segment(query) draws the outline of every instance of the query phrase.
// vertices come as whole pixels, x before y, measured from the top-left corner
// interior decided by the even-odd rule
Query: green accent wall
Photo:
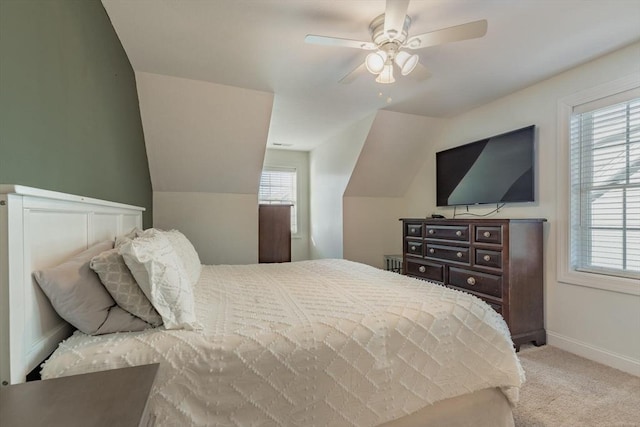
[[[0,183],[24,185],[146,207],[144,227],[152,226],[152,191],[136,88],[134,72],[105,10],[99,0],[0,0]]]

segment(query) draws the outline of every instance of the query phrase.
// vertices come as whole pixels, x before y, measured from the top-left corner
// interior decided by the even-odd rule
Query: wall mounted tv
[[[436,153],[436,186],[437,206],[449,206],[519,202],[533,202],[535,197],[534,170],[534,153],[535,125],[523,128]]]

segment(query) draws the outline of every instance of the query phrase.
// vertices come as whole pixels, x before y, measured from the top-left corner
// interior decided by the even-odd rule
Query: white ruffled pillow
[[[191,243],[183,233],[177,230],[170,230],[162,232],[169,240],[180,259],[182,260],[183,264],[193,286],[197,283],[201,273],[201,262],[197,252]]]
[[[161,316],[166,329],[186,329],[191,330],[200,329],[195,314],[192,285],[180,259],[167,237],[157,230],[151,229],[144,232],[137,238],[121,245],[119,251],[141,289]]]
[[[124,234],[117,236],[116,235],[114,247],[118,248],[124,244],[125,243],[136,238],[142,234],[143,230],[137,227],[136,227]]]

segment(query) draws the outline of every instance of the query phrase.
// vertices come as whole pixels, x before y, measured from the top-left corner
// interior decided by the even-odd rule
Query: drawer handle
[[[492,234],[488,231],[486,231],[483,233],[484,237],[489,238],[491,235]]]
[[[413,251],[417,250],[416,249],[416,246],[411,246],[410,250],[411,249]]]
[[[421,273],[425,273],[426,271],[426,267],[424,266],[420,266],[419,268],[419,272]]]
[[[491,260],[491,257],[488,255],[484,255],[483,259],[485,260],[483,261],[487,261],[487,262]]]
[[[456,255],[458,258],[462,258],[463,255],[462,252],[457,252]]]
[[[435,235],[435,230],[433,229],[429,229],[429,234],[433,235],[434,233]]]
[[[430,247],[429,251],[431,254],[435,253],[435,249],[431,248]]]
[[[462,236],[462,232],[459,230],[455,232],[456,236]]]
[[[471,285],[472,286],[476,284],[476,281],[474,277],[468,277],[467,280],[467,284]]]

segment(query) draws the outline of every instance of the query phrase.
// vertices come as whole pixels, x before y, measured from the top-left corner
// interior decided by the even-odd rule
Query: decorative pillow
[[[162,319],[140,288],[126,265],[122,256],[118,253],[118,249],[115,248],[104,252],[92,258],[90,264],[90,268],[96,272],[105,288],[120,307],[147,322],[153,326],[160,326],[162,323]]]
[[[200,328],[195,315],[193,294],[190,281],[180,259],[167,238],[160,232],[154,229],[144,231],[141,236],[122,245],[119,251],[141,289],[161,316],[166,329],[187,329],[192,330]]]
[[[191,243],[184,234],[177,230],[170,230],[162,232],[168,239],[176,253],[181,260],[186,271],[193,286],[197,283],[201,273],[201,262],[197,252]]]
[[[114,242],[108,241],[93,246],[55,267],[41,270],[34,272],[34,276],[42,290],[46,294],[57,313],[64,319],[82,332],[94,335],[122,331],[137,331],[150,327],[147,323],[124,311],[115,305],[114,301],[102,284],[95,272],[90,269],[89,264],[92,257],[112,248]]]

